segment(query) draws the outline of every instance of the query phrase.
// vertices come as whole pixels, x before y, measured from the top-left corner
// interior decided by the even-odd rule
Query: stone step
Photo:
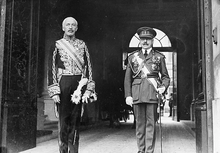
[[[37,130],[37,144],[43,142],[53,139],[57,138],[58,132],[58,121],[45,121],[44,126],[44,128],[40,130]]]

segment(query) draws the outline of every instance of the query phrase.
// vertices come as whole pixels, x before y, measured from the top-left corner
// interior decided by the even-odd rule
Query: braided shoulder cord
[[[87,58],[88,64],[89,80],[90,81],[92,81],[92,69],[90,59],[90,57],[87,46],[85,44],[85,50]]]
[[[56,82],[57,84],[56,73],[55,61],[57,53],[57,49],[56,47],[53,53],[53,57],[52,66],[52,71],[53,81],[54,85]]]

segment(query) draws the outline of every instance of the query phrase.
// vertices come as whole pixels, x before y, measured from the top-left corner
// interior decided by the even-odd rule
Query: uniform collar
[[[148,49],[147,48],[147,53],[148,55],[151,51],[152,49],[152,47]],[[142,53],[144,54],[145,53],[145,49],[142,48]]]
[[[63,38],[69,42],[73,42],[77,39],[74,37],[76,36],[70,37],[64,34]]]

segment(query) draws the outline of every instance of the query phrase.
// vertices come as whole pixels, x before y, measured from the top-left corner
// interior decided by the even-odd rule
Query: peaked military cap
[[[153,28],[147,27],[142,27],[137,30],[137,34],[138,34],[140,38],[148,38],[152,39],[156,36],[156,32]]]

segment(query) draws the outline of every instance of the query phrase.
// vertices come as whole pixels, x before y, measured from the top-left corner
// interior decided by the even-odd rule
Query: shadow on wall
[[[0,153],[10,153],[6,147],[1,146],[0,149]]]
[[[183,41],[178,38],[171,37],[170,39],[172,46],[173,49],[177,50],[178,54],[182,54],[186,51],[186,47]]]

